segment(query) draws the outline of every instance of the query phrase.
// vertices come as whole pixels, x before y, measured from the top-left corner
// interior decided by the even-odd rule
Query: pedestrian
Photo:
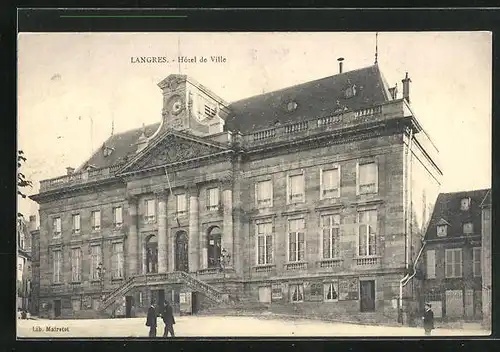
[[[173,313],[173,309],[171,305],[170,305],[168,301],[165,301],[164,308],[162,314],[162,318],[165,325],[163,337],[167,338],[170,331],[171,337],[175,337],[173,325],[175,324],[175,321]]]
[[[154,303],[155,302],[152,302],[150,307],[149,307],[147,315],[146,326],[150,327],[149,336],[150,337],[156,337],[157,331],[157,318],[156,309]]]
[[[425,334],[426,336],[430,336],[431,334],[431,330],[434,329],[434,316],[433,312],[431,308],[431,304],[426,302],[425,307],[425,311],[423,317],[422,316]]]

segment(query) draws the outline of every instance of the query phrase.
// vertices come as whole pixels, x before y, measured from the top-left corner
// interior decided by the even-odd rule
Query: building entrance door
[[[189,272],[188,255],[188,239],[186,231],[180,231],[176,234],[175,251],[175,258],[176,260],[175,267],[177,271],[182,271]]]
[[[126,318],[131,318],[132,316],[132,311],[133,297],[131,296],[126,296]]]
[[[54,316],[56,317],[60,317],[61,315],[61,300],[54,300]]]
[[[361,312],[371,312],[375,311],[375,284],[374,280],[367,280],[363,281],[360,281],[360,308]]]

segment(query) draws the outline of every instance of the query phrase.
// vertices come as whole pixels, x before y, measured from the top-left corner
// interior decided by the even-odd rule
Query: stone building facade
[[[492,263],[491,258],[492,254],[491,247],[492,243],[491,232],[491,190],[488,190],[487,194],[481,204],[482,213],[481,218],[482,225],[481,230],[481,234],[482,256],[481,260],[482,272],[482,303],[483,325],[486,329],[491,329],[492,323],[492,318],[491,314],[492,306]]]
[[[484,255],[482,248],[482,235],[489,229],[484,227],[484,219],[481,206],[489,189],[449,193],[442,193],[438,197],[433,215],[426,235],[425,254],[425,299],[432,303],[432,308],[436,318],[446,320],[481,320],[483,312],[483,267],[485,266]]]
[[[28,225],[23,218],[18,218],[17,223],[17,257],[16,294],[16,303],[17,309],[29,311],[31,303],[31,286],[32,281],[31,270],[31,238]]]
[[[414,308],[421,282],[413,275],[426,225],[438,192],[441,173],[438,165],[436,149],[411,110],[408,76],[403,79],[403,97],[386,84],[377,64],[242,100],[230,104],[186,75],[171,75],[158,84],[164,94],[161,123],[112,136],[77,170],[68,168],[68,175],[41,182],[40,193],[31,197],[40,204],[40,302],[45,316],[78,316],[94,308],[112,314],[129,316],[142,313],[152,299],[161,304],[167,298],[178,309],[193,313],[209,307],[260,303],[270,309],[309,314],[336,315],[342,314],[396,320],[399,306],[406,312]]]

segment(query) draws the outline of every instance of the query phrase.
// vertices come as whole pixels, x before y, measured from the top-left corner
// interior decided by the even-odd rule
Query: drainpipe
[[[417,266],[417,264],[419,259],[421,255],[426,244],[426,240],[422,241],[422,245],[417,257],[415,260],[413,267],[413,272],[403,284],[404,287],[416,274]]]
[[[407,163],[406,166],[407,170],[405,180],[406,185],[404,194],[406,195],[405,200],[405,208],[406,212],[405,217],[405,266],[408,271],[409,268],[409,252],[410,248],[409,239],[410,234],[408,230],[409,224],[411,221],[411,192],[409,197],[407,194],[411,188],[411,162],[413,134],[413,130],[411,127],[410,130],[408,148],[405,158]],[[400,280],[399,293],[399,308],[401,312],[403,308],[403,286],[405,286],[409,280],[410,273],[406,273],[406,275]],[[408,158],[408,153],[410,154],[410,158]]]

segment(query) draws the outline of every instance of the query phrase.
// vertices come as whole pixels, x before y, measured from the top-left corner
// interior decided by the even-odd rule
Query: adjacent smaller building
[[[18,218],[17,225],[17,271],[16,304],[17,308],[28,311],[30,310],[31,299],[31,237],[29,229],[23,218]]]
[[[432,217],[426,233],[424,254],[425,266],[424,295],[425,300],[431,302],[436,319],[448,320],[480,320],[483,316],[483,259],[482,241],[483,227],[482,204],[489,189],[479,190],[449,193],[442,193],[438,196]]]
[[[491,259],[491,191],[489,190],[486,195],[481,204],[482,214],[482,229],[481,233],[482,243],[482,300],[483,326],[489,330],[491,327],[491,280],[492,276],[491,271],[492,266]]]

